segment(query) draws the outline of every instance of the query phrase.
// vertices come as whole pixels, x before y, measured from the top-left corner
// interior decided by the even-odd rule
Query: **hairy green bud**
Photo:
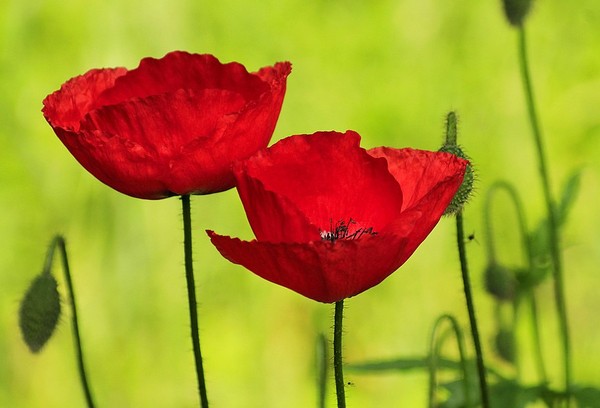
[[[445,210],[444,215],[453,215],[460,212],[469,199],[471,195],[475,178],[473,169],[471,164],[468,164],[466,168],[464,177],[462,183],[451,202]],[[465,154],[459,146],[444,145],[438,150],[441,152],[447,152],[464,159],[469,160],[468,156]]]
[[[50,273],[44,273],[35,277],[21,302],[19,313],[19,324],[24,341],[32,352],[36,353],[42,348],[52,335],[57,325],[61,310],[60,299],[55,278]]]
[[[444,215],[455,215],[460,212],[470,197],[472,192],[475,177],[472,165],[469,163],[466,168],[464,177],[461,185],[451,202],[445,210]],[[446,118],[446,139],[444,145],[437,151],[449,153],[466,160],[470,162],[470,158],[464,153],[462,149],[457,143],[457,123],[458,121],[456,113],[451,111],[448,114]]]

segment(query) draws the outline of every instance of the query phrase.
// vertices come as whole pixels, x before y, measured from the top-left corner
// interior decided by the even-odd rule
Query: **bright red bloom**
[[[43,114],[59,138],[80,164],[101,181],[116,190],[134,197],[149,199],[159,199],[174,195],[193,194],[205,194],[222,191],[233,187],[235,182],[231,169],[232,163],[250,156],[268,145],[279,115],[286,87],[286,79],[291,70],[290,62],[278,63],[273,67],[265,67],[255,73],[250,73],[239,63],[222,64],[214,56],[173,52],[160,59],[144,58],[137,68],[129,71],[124,68],[94,69],[63,84],[61,88],[44,99]]]
[[[234,166],[237,188],[256,239],[248,242],[207,231],[213,243],[224,257],[234,263],[242,265],[263,278],[318,301],[328,303],[356,295],[378,284],[403,264],[435,226],[462,182],[467,162],[450,154],[408,149],[377,148],[369,151],[360,148],[360,135],[349,130],[344,134],[333,132],[319,132],[312,135],[299,135],[284,139],[247,160]]]

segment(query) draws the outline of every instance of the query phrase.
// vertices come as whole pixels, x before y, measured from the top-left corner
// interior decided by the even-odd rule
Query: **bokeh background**
[[[16,326],[19,300],[32,278],[40,271],[47,246],[55,232],[66,235],[77,294],[86,358],[99,407],[197,407],[184,278],[180,202],[175,198],[158,201],[135,200],[111,190],[83,170],[63,147],[41,115],[41,100],[68,79],[95,67],[134,66],[145,56],[160,57],[174,49],[216,54],[222,61],[242,61],[251,71],[284,59],[294,64],[274,141],[291,134],[353,129],[362,134],[364,147],[383,145],[437,150],[442,140],[445,112],[456,109],[460,117],[459,141],[472,157],[478,173],[477,191],[465,212],[466,232],[476,234],[468,247],[483,342],[489,362],[508,375],[515,374],[494,357],[490,339],[494,329],[492,302],[481,288],[485,256],[481,209],[486,190],[497,178],[511,181],[523,195],[530,228],[543,217],[544,206],[518,69],[516,32],[504,21],[500,1],[377,0],[372,2],[331,0],[242,2],[238,0],[158,0],[152,1],[2,0],[0,8],[0,407],[83,407],[74,358],[68,307],[55,336],[38,356],[29,353]],[[263,281],[220,257],[203,232],[206,228],[248,239],[252,236],[235,191],[192,199],[201,335],[210,399],[215,407],[315,407],[315,340],[318,332],[331,332],[332,308]],[[581,0],[576,3],[555,1],[537,2],[528,24],[530,56],[555,195],[572,170],[582,170],[582,186],[563,234],[566,289],[572,336],[574,376],[577,382],[599,385],[600,331],[597,320],[600,309],[600,214],[597,208],[600,191],[600,10],[597,0]],[[444,219],[405,265],[377,287],[346,302],[345,359],[350,362],[425,355],[432,323],[440,313],[452,313],[467,325],[452,219]],[[349,405],[356,407],[425,406],[427,375],[421,372],[362,375],[347,373]],[[551,285],[549,281],[539,290],[545,353],[553,384],[561,386],[560,355]],[[512,212],[500,207],[496,214],[501,257],[508,265],[523,262]]]

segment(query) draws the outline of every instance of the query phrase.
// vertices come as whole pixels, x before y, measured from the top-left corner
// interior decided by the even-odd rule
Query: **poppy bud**
[[[514,299],[516,283],[512,272],[510,269],[495,262],[491,262],[487,267],[484,273],[485,287],[488,293],[489,293],[499,301],[509,301]]]
[[[459,213],[469,198],[473,189],[474,177],[473,169],[471,164],[468,164],[466,168],[462,184],[461,185],[451,202],[445,210],[444,215],[453,215]],[[470,159],[457,144],[457,117],[454,111],[447,114],[446,129],[446,143],[438,150],[441,152],[445,152],[450,153],[465,160],[470,161]]]
[[[514,336],[510,330],[506,329],[500,329],[496,334],[494,339],[495,347],[497,354],[505,361],[509,363],[514,364],[516,359],[516,350]]]
[[[532,0],[503,0],[503,5],[506,16],[510,24],[514,26],[518,27],[522,25],[525,19],[531,8]]]
[[[26,293],[21,303],[19,314],[19,324],[25,342],[33,353],[38,352],[50,338],[57,324],[61,309],[60,299],[55,278],[50,273],[43,273],[35,278]]]

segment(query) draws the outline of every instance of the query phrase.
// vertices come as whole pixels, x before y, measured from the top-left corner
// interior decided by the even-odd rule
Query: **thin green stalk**
[[[208,401],[204,375],[201,351],[200,346],[198,322],[197,305],[195,289],[195,284],[193,268],[192,247],[192,237],[190,195],[181,195],[184,232],[184,247],[185,267],[187,288],[191,330],[191,336],[195,361],[196,370],[201,406],[203,408],[208,408]]]
[[[337,408],[346,408],[345,395],[345,386],[343,374],[342,345],[342,329],[344,301],[341,300],[335,303],[334,328],[334,368],[337,402]]]
[[[465,295],[470,323],[472,336],[476,353],[476,361],[478,371],[482,408],[490,408],[487,382],[482,350],[476,318],[474,304],[472,294],[466,254],[462,212],[460,212],[456,215],[457,237],[458,249]]]
[[[562,264],[560,249],[560,240],[554,202],[551,192],[549,174],[547,168],[542,136],[534,101],[534,97],[527,55],[525,28],[522,24],[519,28],[519,55],[520,67],[525,93],[528,112],[538,156],[539,169],[547,210],[550,251],[552,259],[554,283],[554,293],[561,333],[564,370],[565,391],[567,395],[566,405],[569,406],[569,394],[571,386],[571,362],[568,318],[564,288]]]
[[[528,232],[525,214],[522,203],[516,190],[511,184],[505,181],[497,181],[490,187],[486,196],[484,215],[484,222],[487,232],[487,236],[488,256],[495,261],[495,251],[493,241],[493,231],[491,219],[491,209],[492,197],[495,192],[499,190],[504,190],[510,198],[516,211],[523,252],[524,253],[528,271],[533,271],[533,258],[530,243],[528,237]],[[534,337],[535,348],[535,358],[538,372],[541,382],[546,383],[547,379],[542,349],[538,315],[534,288],[526,285],[525,289],[531,312],[531,325]]]
[[[534,340],[536,346],[535,351],[536,362],[538,374],[540,378],[540,382],[544,383],[548,382],[545,366],[544,359],[542,354],[541,343],[541,336],[539,327],[539,323],[537,303],[536,299],[535,294],[532,288],[528,288],[527,292],[526,294],[528,298],[530,303],[530,307],[531,317]]]
[[[435,398],[435,394],[437,366],[437,358],[440,351],[442,340],[436,338],[437,330],[444,320],[448,320],[450,323],[457,342],[460,359],[460,365],[463,375],[463,392],[465,396],[465,400],[466,408],[469,408],[474,406],[470,392],[469,374],[466,362],[466,355],[464,337],[462,330],[456,319],[452,316],[448,314],[444,314],[437,319],[432,330],[430,341],[429,360],[429,407],[432,408],[436,407]]]
[[[317,339],[316,346],[317,374],[317,392],[318,408],[325,408],[326,404],[327,385],[328,359],[328,344],[326,336],[322,333],[320,333]]]
[[[75,297],[75,293],[71,277],[66,248],[65,238],[59,235],[55,237],[51,245],[50,252],[52,255],[57,245],[59,247],[62,260],[62,264],[68,291],[69,300],[72,311],[72,322],[73,334],[77,357],[77,363],[80,380],[84,392],[87,405],[89,408],[93,408],[95,404],[92,395],[91,389],[87,378],[84,361],[83,352],[83,348],[79,328],[76,304]],[[51,255],[47,258],[45,270],[49,272],[52,260]]]
[[[497,190],[504,190],[509,196],[514,206],[516,213],[523,251],[527,261],[530,265],[532,262],[532,258],[531,251],[528,239],[528,233],[526,220],[521,201],[517,192],[512,185],[505,181],[501,180],[491,185],[486,196],[484,211],[484,224],[487,230],[486,239],[487,239],[486,244],[488,252],[488,256],[494,261],[496,256],[495,251],[493,229],[491,220],[493,195]]]

